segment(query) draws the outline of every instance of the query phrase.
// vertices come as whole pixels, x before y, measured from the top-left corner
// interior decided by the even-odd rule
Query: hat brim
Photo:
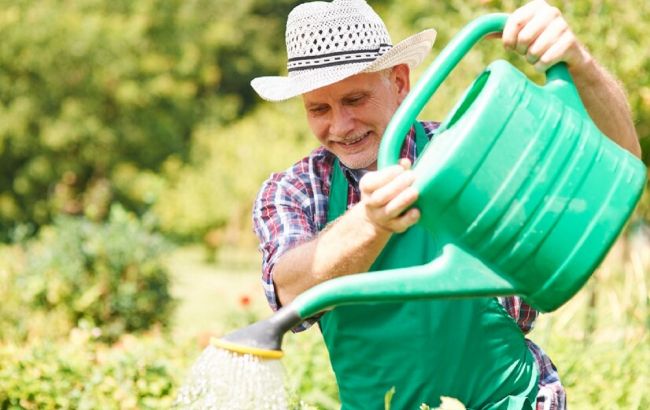
[[[421,63],[433,46],[437,32],[433,29],[428,29],[407,38],[397,44],[372,62],[347,64],[325,69],[317,69],[309,70],[299,74],[290,76],[268,76],[255,78],[251,81],[251,85],[261,98],[270,101],[282,101],[337,82],[354,75],[365,72],[375,72],[401,64],[408,64],[410,68],[414,68]]]

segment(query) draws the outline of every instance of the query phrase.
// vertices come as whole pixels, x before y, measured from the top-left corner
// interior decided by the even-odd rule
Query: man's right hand
[[[278,258],[273,271],[273,279],[279,301],[283,305],[290,303],[297,295],[322,282],[340,276],[368,271],[390,238],[392,233],[403,232],[418,221],[420,213],[416,208],[408,209],[417,199],[418,193],[412,186],[414,176],[409,160],[402,160],[399,165],[368,173],[360,180],[361,200],[340,217],[331,223],[313,239],[291,249]]]
[[[361,200],[358,206],[364,210],[367,221],[379,231],[394,233],[402,233],[418,221],[420,216],[419,210],[415,208],[408,209],[418,199],[418,192],[412,185],[415,179],[415,175],[411,169],[411,162],[407,159],[402,159],[399,164],[380,170],[367,173],[360,181]]]

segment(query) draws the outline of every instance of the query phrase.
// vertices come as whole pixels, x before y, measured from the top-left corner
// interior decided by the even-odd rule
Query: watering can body
[[[444,123],[414,167],[417,177],[415,185],[421,195],[417,205],[422,211],[422,224],[433,234],[454,243],[486,264],[498,275],[510,281],[515,289],[540,310],[551,311],[565,302],[579,290],[605,256],[635,207],[645,183],[646,172],[641,162],[602,134],[585,113],[571,84],[562,78],[551,79],[543,88],[533,83],[506,61],[497,61],[485,70],[472,85]]]
[[[561,63],[547,71],[547,84],[540,87],[506,61],[496,61],[481,73],[454,108],[413,167],[416,177],[415,186],[420,194],[416,206],[422,211],[420,223],[442,242],[456,248],[454,252],[464,253],[463,262],[477,258],[487,272],[479,273],[482,290],[471,285],[474,275],[468,272],[464,286],[472,288],[475,294],[504,293],[503,281],[535,307],[543,311],[553,311],[578,291],[601,262],[625,224],[639,199],[646,181],[646,170],[641,161],[604,136],[587,115],[565,66]],[[379,156],[379,168],[396,163],[405,125],[411,123],[438,86],[468,49],[485,34],[500,30],[505,22],[506,15],[489,15],[475,21],[449,45],[432,65],[397,112],[386,132]],[[491,271],[494,276],[494,285],[484,281]]]

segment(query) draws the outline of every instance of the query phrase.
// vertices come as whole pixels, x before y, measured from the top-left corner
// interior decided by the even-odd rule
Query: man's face
[[[389,121],[409,90],[409,68],[404,64],[382,72],[362,73],[325,87],[303,94],[303,100],[311,130],[324,147],[336,155],[343,164],[350,168],[375,170],[380,141]]]

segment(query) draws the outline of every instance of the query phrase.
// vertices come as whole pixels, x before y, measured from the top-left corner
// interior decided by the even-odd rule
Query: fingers
[[[420,212],[416,209],[408,209],[418,199],[418,191],[411,186],[415,180],[415,174],[410,169],[410,162],[406,160],[395,166],[367,174],[360,180],[360,187],[362,195],[362,206],[364,207],[366,216],[369,222],[381,229],[393,232],[402,232],[419,220]]]
[[[508,19],[502,35],[504,46],[526,56],[527,61],[535,66],[538,71],[544,71],[554,64],[564,61],[570,66],[577,66],[583,63],[585,53],[581,53],[582,48],[559,9],[551,6],[543,0],[535,0],[516,10]]]
[[[399,165],[395,165],[376,172],[370,172],[363,176],[360,182],[359,186],[362,194],[370,195],[378,189],[391,181],[397,176],[402,173],[404,169]]]
[[[548,6],[548,7],[539,6],[541,7],[534,9],[535,13],[526,20],[525,24],[522,25],[517,35],[514,48],[518,53],[525,55],[531,47],[552,22],[562,15],[557,8]]]
[[[399,161],[398,165],[391,166],[380,171],[367,173],[360,181],[360,189],[362,193],[369,195],[373,192],[382,187],[388,183],[405,170],[410,169],[411,165],[410,160],[404,158]]]
[[[535,14],[539,1],[533,1],[514,11],[508,18],[502,34],[502,40],[506,49],[510,49],[512,50],[516,49],[518,36],[523,27],[532,19]]]
[[[571,61],[572,50],[575,46],[574,37],[570,31],[566,31],[546,50],[543,53],[539,59],[534,64],[536,70],[541,72],[545,71],[552,66],[561,61]]]
[[[526,56],[529,63],[535,64],[544,57],[544,64],[550,64],[558,62],[554,56],[546,55],[549,50],[561,39],[566,31],[568,31],[568,25],[564,19],[558,18],[549,21],[546,26],[539,27],[539,32],[535,41],[528,46]],[[556,56],[561,58],[561,55]]]
[[[405,231],[419,220],[420,216],[420,212],[417,208],[412,208],[399,217],[394,219],[391,221],[390,230],[397,233],[401,233]]]
[[[385,206],[393,199],[409,191],[410,185],[414,182],[415,178],[413,171],[405,170],[383,186],[380,187],[369,195],[368,201],[371,205],[379,207],[381,206]]]
[[[409,187],[403,191],[383,207],[385,217],[390,218],[396,218],[400,216],[408,207],[415,203],[418,197],[418,192],[413,187]]]

